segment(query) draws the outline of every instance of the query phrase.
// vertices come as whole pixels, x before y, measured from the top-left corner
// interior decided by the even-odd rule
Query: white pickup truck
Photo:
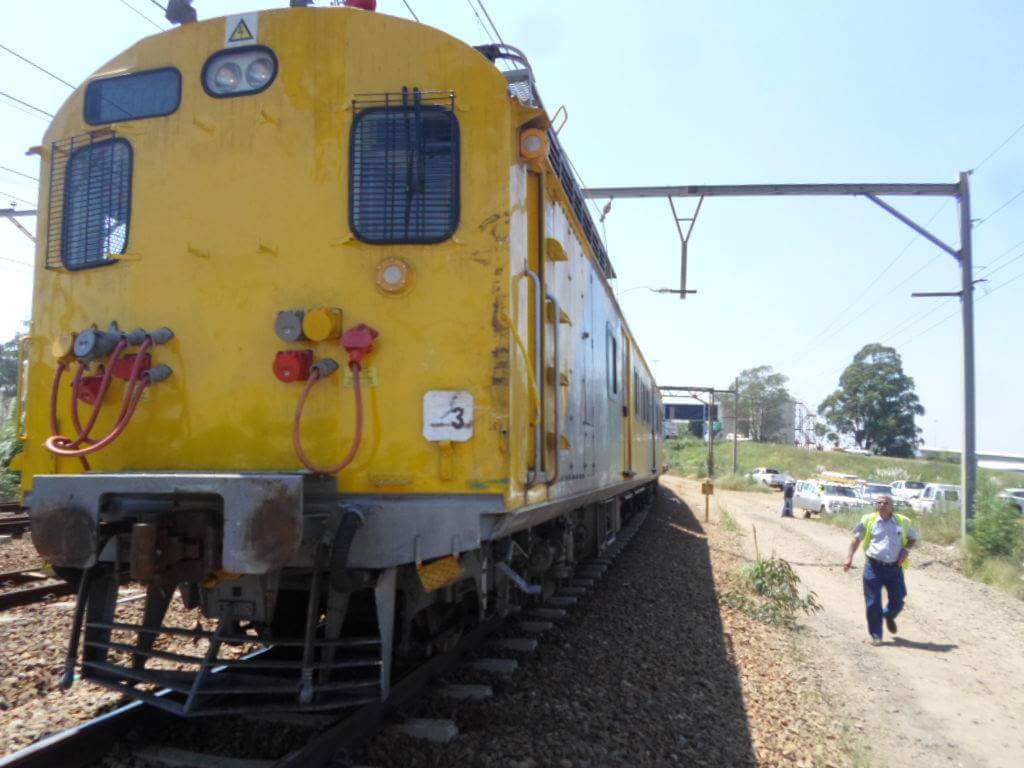
[[[927,484],[920,496],[910,499],[909,504],[914,511],[923,513],[946,511],[960,505],[960,491],[958,486],[939,484]]]
[[[788,475],[778,469],[766,467],[757,467],[749,475],[752,480],[762,483],[770,487],[781,489],[787,481],[791,479]]]

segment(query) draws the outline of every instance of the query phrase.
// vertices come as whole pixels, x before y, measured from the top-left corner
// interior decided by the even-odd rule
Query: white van
[[[852,486],[812,479],[797,482],[794,494],[794,507],[804,510],[804,517],[809,518],[812,513],[830,514],[847,509],[869,511],[870,505],[865,503]]]
[[[920,495],[926,486],[925,482],[909,480],[898,480],[892,484],[892,495],[896,498],[908,502],[912,499]]]

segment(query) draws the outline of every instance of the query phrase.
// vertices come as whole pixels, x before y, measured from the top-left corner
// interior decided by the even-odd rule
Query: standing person
[[[788,480],[784,483],[783,492],[783,503],[781,513],[781,517],[793,517],[793,500],[795,488],[795,484],[792,480]]]
[[[864,516],[854,530],[847,561],[844,566],[844,571],[850,571],[857,548],[863,543],[866,559],[863,575],[863,585],[869,634],[874,645],[881,645],[883,636],[883,620],[890,633],[897,634],[896,618],[902,609],[907,593],[904,574],[904,567],[909,551],[917,542],[919,535],[906,516],[894,513],[892,496],[883,496],[876,503],[877,511]],[[881,594],[884,585],[889,600],[883,611]]]

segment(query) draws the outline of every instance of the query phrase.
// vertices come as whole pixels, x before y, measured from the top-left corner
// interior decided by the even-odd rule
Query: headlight
[[[203,85],[210,95],[221,98],[253,94],[264,90],[270,86],[276,76],[278,67],[277,60],[271,49],[261,46],[248,47],[218,52],[208,59],[203,70]]]
[[[266,86],[274,76],[274,63],[269,56],[261,56],[255,59],[247,66],[245,74],[247,84],[254,89],[260,89]]]
[[[235,62],[226,62],[217,66],[213,79],[213,89],[220,93],[225,93],[234,91],[238,86],[241,80],[242,73],[240,68]]]

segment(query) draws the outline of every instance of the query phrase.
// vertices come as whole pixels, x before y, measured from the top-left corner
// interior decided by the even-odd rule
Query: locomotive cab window
[[[130,143],[125,139],[114,138],[96,142],[90,142],[77,146],[74,139],[65,147],[55,145],[53,163],[58,164],[66,157],[63,174],[55,173],[51,186],[50,229],[59,228],[60,260],[66,268],[73,270],[111,263],[114,256],[125,253],[129,232],[133,155]]]
[[[103,78],[91,82],[86,89],[84,109],[85,121],[91,125],[96,125],[170,115],[178,109],[181,97],[181,73],[175,68],[160,69]]]
[[[350,144],[350,226],[357,238],[367,243],[380,244],[392,243],[425,244],[443,242],[454,234],[460,215],[459,150],[459,128],[450,93],[439,103],[416,90],[399,94],[388,94],[369,105],[356,104]]]

